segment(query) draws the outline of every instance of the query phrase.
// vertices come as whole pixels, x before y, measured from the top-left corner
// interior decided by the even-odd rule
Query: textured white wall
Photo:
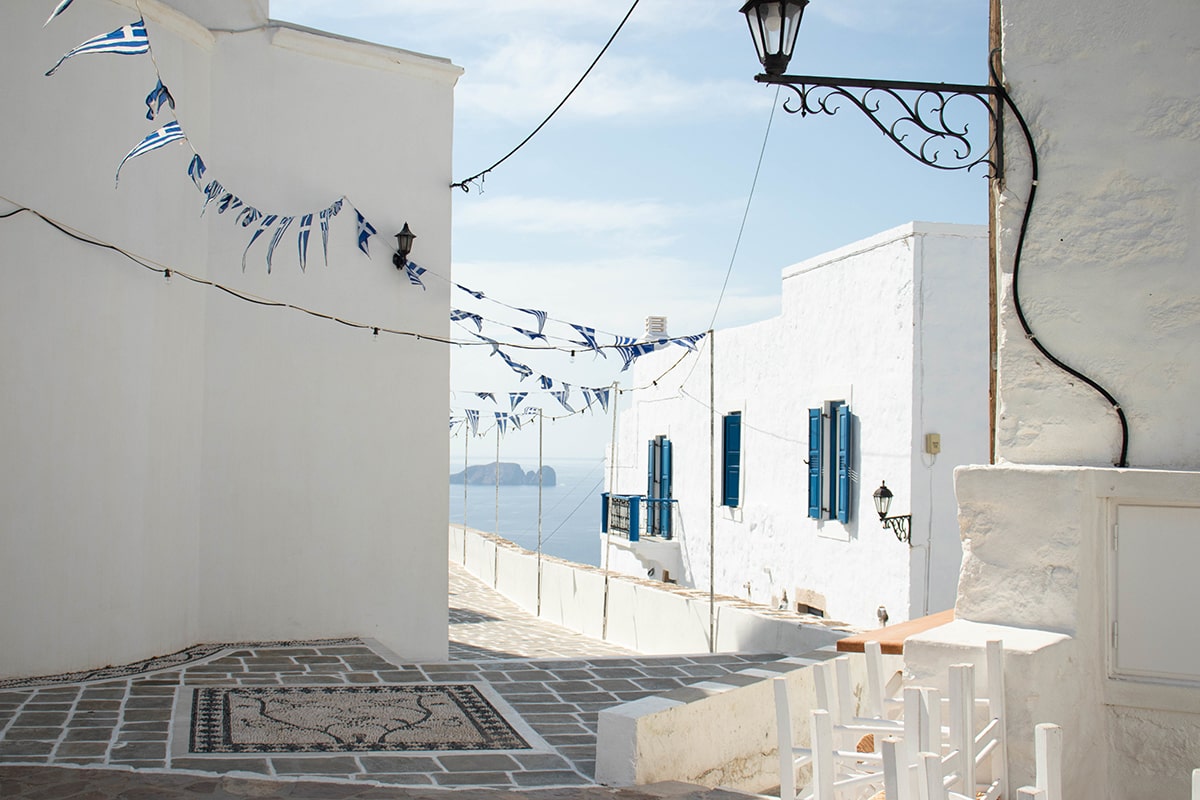
[[[1038,338],[1057,356],[1105,386],[1122,405],[1131,425],[1130,466],[1193,469],[1200,466],[1200,421],[1194,411],[1200,376],[1193,364],[1200,349],[1200,235],[1200,103],[1197,99],[1195,32],[1200,24],[1200,5],[1190,0],[1170,0],[1147,7],[1116,0],[1067,0],[1050,4],[1033,0],[1002,0],[1005,80],[1035,133],[1042,170],[1019,282],[1027,316]],[[1121,446],[1116,414],[1094,391],[1038,356],[1017,324],[1008,282],[1019,224],[1029,186],[1026,146],[1012,123],[1007,128],[1007,189],[999,212],[1002,271],[998,456],[1009,462],[1099,466],[1116,464]]]
[[[799,600],[825,609],[830,618],[875,627],[877,606],[886,606],[893,622],[925,613],[925,549],[933,538],[929,611],[952,606],[960,552],[951,477],[953,465],[987,460],[987,364],[986,235],[982,228],[913,223],[785,269],[781,317],[715,334],[716,439],[719,450],[722,414],[743,411],[742,507],[716,509],[716,591],[765,603]],[[663,433],[673,442],[674,466],[673,496],[679,500],[677,519],[684,574],[677,576],[685,586],[709,587],[709,345],[638,396],[620,421],[618,492],[645,494],[646,441]],[[855,416],[851,522],[812,521],[807,515],[807,410],[827,400],[847,400]],[[912,550],[879,525],[871,495],[883,479],[897,496],[892,512],[914,514]],[[675,351],[640,360],[634,384],[647,385],[680,357]],[[919,454],[925,432],[941,432],[946,450],[937,459]],[[718,505],[720,456],[716,460]]]
[[[434,657],[445,654],[445,607],[427,598],[445,596],[444,541],[427,533],[445,526],[447,453],[441,427],[418,422],[444,418],[448,354],[435,344],[379,338],[280,309],[253,306],[176,278],[168,282],[113,253],[79,244],[25,215],[0,223],[0,259],[6,284],[0,300],[0,608],[0,675],[28,675],[126,662],[204,641],[349,635],[376,636],[405,656]],[[146,57],[77,56],[51,78],[41,76],[68,48],[132,20],[129,3],[78,3],[43,30],[46,8],[22,3],[6,8],[0,43],[6,113],[0,117],[0,194],[161,263],[258,295],[403,329],[444,335],[448,305],[447,285],[431,280],[423,294],[393,269],[377,241],[370,261],[355,250],[352,211],[334,220],[327,267],[314,230],[307,274],[300,273],[291,231],[276,250],[273,275],[265,275],[265,237],[256,244],[243,275],[239,261],[249,234],[226,216],[198,216],[203,198],[185,175],[191,151],[177,144],[127,163],[116,191],[111,180],[121,156],[158,123],[146,122],[144,99],[155,77]],[[214,176],[259,207],[289,213],[320,209],[344,192],[388,235],[408,220],[419,236],[414,258],[433,271],[449,274],[451,102],[458,70],[442,60],[419,58],[289,30],[213,35],[174,11],[151,1],[144,5],[156,57],[178,104],[179,119]],[[406,103],[422,111],[398,124],[393,109]],[[245,3],[251,17],[265,3]]]

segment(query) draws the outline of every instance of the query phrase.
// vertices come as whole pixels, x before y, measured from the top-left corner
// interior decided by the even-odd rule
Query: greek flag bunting
[[[495,414],[496,421],[499,432],[502,436],[506,431],[506,424],[508,420],[508,416],[506,413],[497,411]]]
[[[426,272],[426,269],[411,261],[407,261],[405,269],[408,278],[411,284],[418,286],[424,290],[426,288],[421,280],[420,276]]]
[[[263,216],[262,212],[251,206],[247,206],[239,214],[237,219],[241,224],[244,229],[258,221]]]
[[[124,55],[139,55],[149,52],[149,40],[144,21],[140,19],[112,32],[87,40],[65,54],[54,67],[44,74],[51,77],[65,61],[79,54],[98,53],[106,53]]]
[[[568,404],[569,390],[569,385],[564,383],[561,390],[552,392],[552,396],[570,413],[574,413],[574,409]]]
[[[329,225],[330,220],[339,214],[343,204],[343,200],[339,199],[328,208],[320,212],[320,222],[322,237],[323,256],[326,266],[328,266],[328,247]]]
[[[482,330],[483,319],[480,315],[457,309],[452,309],[450,315],[451,321],[460,321],[467,320],[475,323],[479,332],[483,331]]]
[[[188,174],[195,184],[198,190],[204,191],[201,185],[206,168],[200,156],[197,154],[193,156],[188,168]]]
[[[482,399],[490,400],[494,403],[496,402],[494,394],[490,392],[476,392],[476,396]]]
[[[259,226],[251,238],[243,253],[242,266],[244,272],[246,268],[246,258],[249,250],[258,238],[264,233],[266,229],[272,227],[278,218],[278,215],[271,214],[263,217]],[[242,224],[246,226],[246,221]]]
[[[478,435],[479,410],[467,409],[465,413],[467,421],[471,429],[472,435]]]
[[[377,232],[373,225],[366,220],[360,212],[356,208],[357,226],[357,236],[358,246],[361,251],[369,257],[368,245],[370,237],[376,234]]]
[[[43,27],[47,25],[55,18],[66,10],[74,0],[61,0],[56,6],[44,24]]]
[[[150,134],[134,147],[122,160],[116,172],[115,182],[119,183],[119,177],[121,169],[128,160],[163,147],[173,142],[181,141],[186,138],[178,122],[171,122]]]
[[[307,248],[314,215],[310,213],[302,215],[298,237],[298,251],[299,263],[302,271],[306,271]]]
[[[520,308],[516,310],[535,316],[538,323],[538,334],[543,333],[545,324],[548,318],[548,313],[545,311],[524,308]]]
[[[508,366],[515,372],[520,375],[522,380],[533,375],[533,370],[528,366],[515,361],[505,353],[496,348],[493,354],[498,353]]]
[[[607,357],[599,347],[596,337],[596,333],[595,329],[584,326],[578,325],[571,323],[571,327],[581,334],[585,341],[576,343],[596,352],[605,358]]]
[[[475,291],[468,288],[460,284],[456,284],[455,283],[456,287],[470,295],[476,299],[480,300],[485,299],[485,295],[481,292]]]
[[[146,116],[147,120],[154,120],[157,115],[162,111],[164,104],[168,106],[171,111],[175,111],[175,100],[168,89],[159,78],[155,89],[150,92],[145,99],[145,103],[148,109]]]
[[[542,389],[547,390],[551,389],[554,383],[552,379],[542,374],[539,378],[539,383]]]
[[[218,203],[218,213],[223,214],[227,211],[235,210],[243,205],[242,201],[231,193],[226,193]]]
[[[602,408],[607,413],[611,388],[593,388],[592,391]]]
[[[515,412],[517,408],[524,400],[527,396],[529,392],[522,392],[518,393],[510,393],[509,397],[511,405],[511,411]]]
[[[696,350],[696,344],[708,334],[703,333],[678,338],[671,340],[675,343],[685,347],[692,352]]]
[[[636,358],[643,356],[659,348],[662,342],[666,342],[668,340],[661,340],[661,342],[646,342],[632,345],[619,346],[615,349],[622,358],[623,362],[622,372],[627,371]]]
[[[283,235],[294,219],[294,216],[284,216],[279,219],[279,223],[273,235],[267,251],[266,261],[267,265],[267,273],[270,274],[272,269],[272,262],[273,254]]]
[[[209,183],[203,191],[206,196],[206,200],[202,210],[201,217],[206,212],[208,205],[222,195],[224,188],[222,184],[218,181],[214,180]]]
[[[516,332],[526,336],[531,340],[536,340],[540,339],[548,342],[547,338],[543,333],[530,331],[514,326],[509,326]]]

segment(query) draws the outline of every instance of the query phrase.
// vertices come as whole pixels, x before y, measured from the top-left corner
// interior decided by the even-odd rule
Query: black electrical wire
[[[1015,311],[1026,337],[1041,354],[1057,367],[1091,387],[1109,402],[1117,415],[1121,430],[1122,443],[1119,458],[1115,466],[1123,468],[1128,466],[1129,428],[1126,416],[1120,404],[1111,393],[1096,381],[1066,364],[1054,355],[1044,346],[1033,332],[1021,305],[1019,289],[1019,279],[1023,250],[1039,181],[1039,164],[1032,134],[1025,120],[998,78],[994,60],[989,66],[993,82],[999,90],[999,95],[1018,121],[1027,144],[1031,160],[1031,183],[1014,256],[1012,279],[1012,289]],[[994,56],[998,57],[998,52],[994,52]]]
[[[451,184],[451,188],[461,188],[465,193],[470,191],[470,184],[477,180],[482,181],[487,174],[506,161],[534,137],[566,103],[587,77],[606,52],[636,8],[640,0],[634,0],[626,14],[591,64],[567,94],[542,122],[524,139],[506,155],[485,170],[467,179]]]

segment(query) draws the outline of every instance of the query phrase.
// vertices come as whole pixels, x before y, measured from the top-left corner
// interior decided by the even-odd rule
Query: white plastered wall
[[[641,387],[658,378],[657,386],[637,394],[620,421],[617,488],[620,493],[646,493],[646,441],[661,433],[672,439],[677,528],[684,586],[709,587],[709,347],[715,347],[715,441],[720,449],[721,415],[741,410],[743,427],[741,507],[720,507],[720,460],[716,456],[716,591],[762,603],[801,602],[823,608],[831,618],[862,626],[876,626],[876,608],[885,606],[894,622],[952,605],[960,553],[951,478],[952,466],[987,458],[986,234],[980,227],[912,223],[785,269],[781,316],[753,325],[720,332],[665,377],[658,377],[680,357],[678,352],[658,353],[639,361],[634,383]],[[807,409],[828,400],[846,400],[855,414],[851,523],[847,524],[807,517]],[[898,497],[892,513],[914,513],[912,550],[879,525],[871,495],[883,479]],[[925,432],[941,432],[946,450],[936,459],[920,455]],[[934,536],[929,603],[925,598],[925,547]],[[628,570],[644,576],[644,563]],[[632,566],[626,556],[614,564]]]
[[[444,529],[447,455],[440,427],[426,423],[444,417],[449,355],[438,345],[356,331],[287,310],[262,308],[174,277],[169,282],[114,253],[82,245],[24,213],[0,224],[0,261],[6,286],[0,294],[0,442],[0,642],[0,676],[40,674],[132,661],[205,641],[358,635],[378,637],[399,654],[425,658],[445,656],[446,638],[446,593]],[[314,229],[305,274],[299,270],[294,225],[275,253],[273,274],[265,275],[266,236],[259,239],[241,270],[241,254],[251,232],[209,209],[185,173],[192,151],[176,144],[127,163],[115,191],[112,178],[122,154],[153,128],[142,100],[155,82],[146,57],[77,56],[50,79],[41,74],[80,41],[131,22],[129,2],[77,3],[43,30],[46,9],[29,3],[6,8],[0,39],[6,113],[0,117],[0,195],[162,264],[253,294],[375,324],[440,336],[447,330],[448,286],[431,278],[424,293],[397,273],[379,239],[369,260],[355,249],[353,212],[347,207],[332,224],[327,267]],[[434,272],[449,273],[451,92],[459,71],[448,62],[281,27],[216,36],[168,6],[148,0],[142,4],[160,68],[178,103],[179,120],[214,177],[258,207],[284,214],[319,210],[344,193],[388,236],[408,220],[419,236],[413,258]],[[245,3],[248,20],[267,10],[264,2]],[[394,108],[420,110],[400,122]]]

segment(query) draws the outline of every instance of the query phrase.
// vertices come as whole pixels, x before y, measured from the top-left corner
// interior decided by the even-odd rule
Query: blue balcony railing
[[[606,493],[601,494],[602,506],[602,533],[623,536],[633,542],[639,541],[643,535],[654,536],[668,540],[672,539],[673,521],[677,501],[669,498],[648,498],[644,496]]]

